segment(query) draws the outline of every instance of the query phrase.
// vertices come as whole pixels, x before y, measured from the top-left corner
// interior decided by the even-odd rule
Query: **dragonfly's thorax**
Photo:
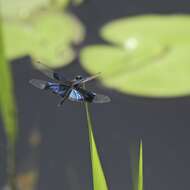
[[[72,83],[75,83],[78,81],[79,81],[84,78],[80,75],[77,75],[72,81]],[[75,88],[83,86],[79,83],[75,84],[73,86],[73,88]]]

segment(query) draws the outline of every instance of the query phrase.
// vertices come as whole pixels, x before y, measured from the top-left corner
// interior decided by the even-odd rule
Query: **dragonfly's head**
[[[74,78],[77,80],[81,80],[83,77],[80,75],[78,75]]]

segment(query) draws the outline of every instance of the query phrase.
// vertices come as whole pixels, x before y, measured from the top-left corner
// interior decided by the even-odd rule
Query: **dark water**
[[[140,98],[124,95],[109,89],[105,89],[97,80],[89,84],[89,88],[108,95],[112,98],[112,103],[103,105],[92,105],[91,110],[93,117],[94,131],[97,144],[101,157],[106,176],[111,190],[116,190],[131,189],[129,149],[131,143],[136,143],[141,138],[143,139],[144,153],[144,181],[146,190],[169,190],[189,189],[189,181],[190,155],[189,151],[190,117],[190,97],[169,100],[149,99]],[[43,190],[61,189],[66,190],[87,190],[91,189],[91,177],[88,142],[88,134],[86,124],[84,107],[80,104],[66,102],[62,108],[56,106],[59,100],[56,96],[39,91],[28,84],[28,80],[32,78],[44,78],[40,73],[32,68],[28,58],[13,62],[13,69],[18,109],[20,133],[20,138],[18,148],[18,164],[20,168],[31,158],[27,143],[29,135],[32,129],[39,128],[42,136],[42,143],[40,149],[39,161],[40,165],[40,178],[38,189]],[[87,36],[83,45],[100,42],[102,41],[98,36],[98,28],[106,22],[119,17],[148,13],[190,13],[190,8],[187,1],[167,0],[153,1],[143,0],[139,1],[135,0],[89,0],[79,8],[72,8],[75,13],[79,16],[87,27]],[[63,73],[71,77],[77,74],[87,75],[76,59],[72,64],[62,69]],[[4,156],[5,152],[4,143],[4,139],[1,138],[0,168],[4,168]],[[0,185],[5,179],[3,169],[0,172]],[[1,137],[3,137],[1,127]]]

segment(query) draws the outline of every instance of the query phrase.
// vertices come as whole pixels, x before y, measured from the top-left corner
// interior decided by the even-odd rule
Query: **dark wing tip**
[[[96,94],[93,100],[93,103],[107,103],[111,101],[110,97],[100,94]]]
[[[47,82],[42,80],[36,79],[32,79],[28,82],[31,84],[35,87],[41,89],[45,89],[47,85]]]

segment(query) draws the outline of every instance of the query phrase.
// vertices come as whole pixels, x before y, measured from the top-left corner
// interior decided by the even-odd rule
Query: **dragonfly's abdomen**
[[[96,94],[92,92],[89,92],[84,95],[85,99],[85,101],[89,102],[93,102],[94,98],[95,98]]]
[[[96,93],[89,91],[83,89],[83,88],[79,88],[76,90],[78,90],[80,94],[82,94],[83,97],[85,101],[89,102],[93,102],[94,99],[96,95]]]
[[[85,100],[82,94],[80,94],[77,90],[73,89],[70,94],[69,97],[70,100],[75,101],[84,101]]]

